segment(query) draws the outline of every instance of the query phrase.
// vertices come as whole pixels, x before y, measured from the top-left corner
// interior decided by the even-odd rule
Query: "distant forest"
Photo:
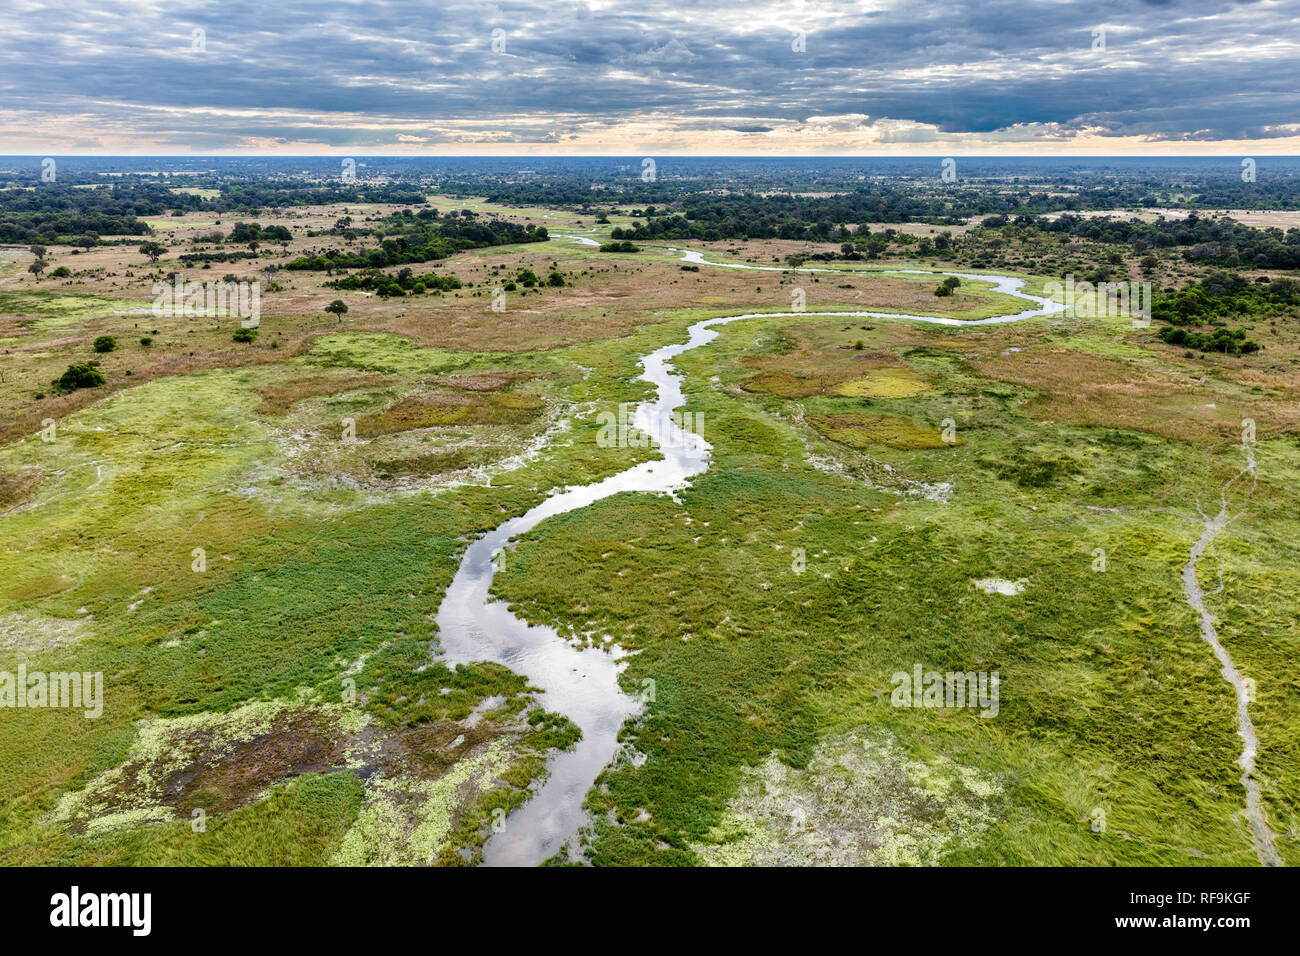
[[[142,218],[197,211],[224,214],[248,215],[272,208],[338,203],[379,203],[424,204],[426,192],[414,184],[368,184],[357,182],[325,185],[315,182],[222,182],[205,186],[138,178],[107,184],[99,182],[14,183],[14,177],[0,177],[0,243],[82,244],[82,238],[147,235],[151,231]],[[187,189],[221,189],[214,197]]]
[[[954,182],[942,181],[939,159],[851,160],[664,158],[656,165],[630,158],[366,158],[355,179],[344,179],[334,158],[86,158],[63,161],[57,183],[39,183],[39,166],[0,172],[0,243],[90,245],[150,234],[145,218],[188,212],[251,217],[273,209],[322,204],[394,204],[408,207],[401,215],[324,231],[318,235],[374,239],[361,251],[330,249],[293,261],[290,269],[373,268],[440,259],[461,248],[539,241],[547,231],[437,211],[430,201],[453,206],[459,196],[479,196],[506,205],[573,208],[599,221],[616,211],[637,217],[632,225],[613,228],[613,241],[782,239],[849,244],[849,254],[879,255],[886,240],[857,230],[864,223],[962,224],[977,217],[984,235],[1032,230],[1151,249],[1181,248],[1186,259],[1224,267],[1300,268],[1300,231],[1254,228],[1204,214],[1148,222],[1076,213],[1173,206],[1195,210],[1300,208],[1300,163],[1265,156],[1246,178],[1233,158],[1059,160],[959,159]],[[286,237],[245,231],[230,234],[232,242],[284,241]],[[213,259],[230,260],[239,252],[205,253]],[[1066,213],[1049,222],[1045,213]]]
[[[415,212],[408,210],[386,218],[365,232],[381,237],[378,245],[353,252],[337,249],[295,259],[284,265],[288,270],[321,270],[372,269],[443,259],[463,249],[548,241],[548,229],[531,224],[522,225],[491,217],[480,217],[469,210],[440,213],[437,209],[425,208]],[[348,237],[352,232],[348,223],[342,219],[332,232]]]

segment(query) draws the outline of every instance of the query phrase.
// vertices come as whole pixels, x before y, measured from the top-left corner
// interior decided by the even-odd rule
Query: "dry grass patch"
[[[448,387],[478,392],[483,391],[495,391],[532,377],[532,372],[495,371],[463,375],[448,379],[440,383]]]
[[[359,419],[356,426],[358,436],[368,438],[416,429],[453,425],[497,425],[522,424],[532,421],[544,410],[545,402],[535,395],[507,393],[472,394],[456,393],[435,393],[408,397],[383,412]]]
[[[467,445],[422,455],[386,460],[373,460],[368,463],[381,479],[394,476],[407,477],[430,477],[487,465],[501,456],[505,450],[499,446],[487,445]]]
[[[260,390],[261,401],[255,410],[258,415],[282,415],[294,404],[305,399],[342,393],[364,389],[378,388],[393,384],[397,380],[370,373],[342,376],[314,376],[265,387]]]
[[[0,472],[0,513],[8,511],[33,499],[41,480],[40,472],[31,470],[10,472]]]
[[[1244,417],[1254,418],[1261,438],[1300,428],[1300,408],[1294,401],[1252,396],[1207,376],[1194,380],[1190,376],[1198,368],[1163,369],[1151,363],[1107,358],[1076,349],[1039,345],[1014,353],[970,360],[976,375],[1029,387],[1039,394],[1028,403],[1029,411],[1038,418],[1078,425],[1127,428],[1181,440],[1224,439],[1238,441]]]

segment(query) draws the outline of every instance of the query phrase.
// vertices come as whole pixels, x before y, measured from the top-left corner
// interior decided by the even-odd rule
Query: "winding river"
[[[683,430],[671,416],[684,402],[681,375],[672,369],[672,360],[717,338],[716,327],[743,319],[815,316],[895,319],[951,326],[971,326],[1013,322],[1063,311],[1063,306],[1020,291],[1025,280],[1015,277],[905,270],[914,274],[955,275],[968,281],[993,283],[993,290],[1031,302],[1034,307],[1015,314],[970,321],[941,317],[865,311],[749,313],[703,320],[688,327],[686,342],[662,347],[641,358],[642,379],[656,387],[656,399],[636,405],[632,421],[636,428],[660,439],[661,459],[641,463],[599,482],[558,490],[527,513],[509,520],[469,545],[436,615],[443,661],[449,665],[488,660],[502,664],[543,690],[537,699],[546,709],[566,715],[581,728],[583,737],[574,747],[551,758],[546,779],[527,802],[507,817],[502,828],[487,841],[484,851],[484,865],[537,865],[565,849],[574,852],[577,834],[587,819],[582,803],[600,771],[615,757],[621,724],[638,711],[638,701],[621,690],[617,681],[626,655],[616,644],[593,650],[566,641],[550,626],[527,624],[490,596],[494,568],[507,558],[512,541],[553,516],[573,511],[621,492],[673,493],[708,468],[711,447],[699,436]],[[706,261],[700,252],[675,249],[685,262],[715,267],[764,271],[841,272],[849,270],[769,267]],[[595,241],[575,236],[571,238],[588,245]],[[874,275],[901,270],[870,270]]]

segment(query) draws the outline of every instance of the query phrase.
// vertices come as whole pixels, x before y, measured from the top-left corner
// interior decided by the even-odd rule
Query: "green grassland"
[[[292,472],[284,446],[308,441],[310,458],[338,448],[338,421],[380,411],[430,372],[501,366],[497,357],[418,350],[387,336],[328,336],[318,348],[287,368],[222,371],[171,377],[115,395],[60,422],[55,442],[31,438],[0,451],[0,472],[41,474],[34,498],[5,513],[1,616],[18,636],[0,649],[0,669],[103,670],[108,687],[103,719],[91,720],[57,710],[9,710],[1,783],[0,854],[12,861],[89,860],[103,853],[116,862],[147,863],[186,859],[174,845],[189,823],[149,822],[150,836],[127,840],[114,831],[67,835],[51,815],[56,804],[122,762],[144,721],[228,712],[258,700],[339,699],[341,675],[357,661],[360,693],[380,693],[383,655],[397,655],[408,674],[425,658],[432,633],[430,618],[468,538],[537,503],[549,487],[617,472],[625,463],[595,445],[595,425],[498,485],[472,481],[452,494],[395,498],[381,486],[319,486],[312,471]],[[501,713],[490,777],[515,780],[507,795],[488,788],[484,798],[506,807],[544,767],[538,756],[554,743],[520,720],[521,705]],[[260,391],[291,376],[350,375],[378,368],[399,373],[398,381],[302,401],[290,407],[287,418],[258,414]],[[298,859],[283,846],[315,838],[320,821],[305,819],[270,830],[246,826],[251,842],[218,840],[232,863]],[[528,692],[509,674],[488,681],[450,715],[423,714],[421,724],[463,719],[472,705],[503,691],[502,681],[526,701]],[[291,817],[307,795],[328,792],[344,813],[353,790],[323,783],[273,796]],[[520,371],[555,374],[555,360],[525,354]],[[593,378],[572,389],[579,401],[590,401],[609,384]],[[527,434],[497,434],[503,454],[520,446]],[[470,847],[483,836],[473,827],[456,837]],[[427,848],[430,859],[445,858],[446,846],[434,840]],[[471,806],[456,815],[457,826],[485,811]],[[194,571],[194,548],[205,550],[206,570]],[[537,373],[542,390],[558,384]],[[403,694],[400,710],[418,698]]]
[[[130,309],[147,307],[148,303],[77,293],[59,293],[39,291],[0,291],[0,314],[15,316],[23,326],[39,331],[57,331],[61,329],[75,330],[90,319],[110,311],[125,311]]]
[[[1245,414],[1261,420],[1257,484],[1233,489],[1237,518],[1202,562],[1223,642],[1260,691],[1253,709],[1266,811],[1285,861],[1297,864],[1297,684],[1286,667],[1297,646],[1300,441],[1283,427],[1268,428],[1270,390],[1247,387],[1217,366],[1195,366],[1115,320],[1049,320],[965,330],[812,315],[755,318],[725,326],[716,342],[679,358],[691,411],[714,451],[709,471],[674,497],[624,494],[545,522],[523,540],[493,588],[528,620],[612,634],[634,654],[622,679],[630,692],[652,679],[655,699],[624,731],[625,749],[590,795],[589,858],[600,865],[835,861],[839,836],[862,863],[1251,865],[1231,694],[1182,594],[1179,574],[1223,483],[1243,464],[1231,434]],[[663,309],[628,335],[543,350],[478,352],[420,346],[397,334],[333,331],[274,364],[178,373],[119,391],[59,421],[53,442],[32,435],[0,451],[0,669],[103,671],[107,691],[103,718],[56,710],[6,710],[0,745],[0,863],[311,865],[474,862],[497,812],[516,807],[575,728],[536,706],[534,689],[502,667],[430,664],[435,612],[467,542],[562,488],[615,474],[654,452],[599,446],[597,413],[647,397],[637,361],[702,319],[735,312],[723,307]],[[1000,672],[1000,713],[891,707],[891,673],[924,669]],[[1015,365],[1021,354],[1100,375],[1133,365],[1175,383],[1134,397],[1124,418],[1102,400],[1075,408],[1068,383]],[[966,284],[966,319],[1020,310],[1025,303]],[[0,300],[0,311],[72,317],[108,304]],[[973,584],[986,577],[1025,583],[1021,594],[988,594]],[[608,256],[559,239],[567,264]],[[653,249],[618,261],[664,258]]]
[[[936,431],[947,416],[959,421],[960,445],[901,450],[874,444],[870,453],[899,475],[953,483],[949,501],[910,498],[872,481],[879,469],[829,475],[804,461],[803,447],[832,456],[845,454],[795,420],[789,403],[735,389],[746,369],[738,361],[780,345],[777,327],[756,320],[727,327],[718,343],[681,359],[692,387],[689,410],[702,416],[714,466],[676,501],[625,495],[549,522],[527,541],[496,589],[531,619],[558,619],[608,631],[638,650],[624,679],[629,688],[654,679],[658,700],[625,737],[648,761],[610,769],[591,799],[597,824],[592,858],[603,863],[695,863],[728,833],[728,802],[747,772],[773,756],[793,768],[805,768],[822,738],[862,729],[896,739],[916,759],[954,762],[997,780],[984,829],[945,844],[927,862],[962,864],[1254,864],[1243,821],[1232,696],[1183,598],[1178,575],[1201,528],[1192,505],[1198,495],[1208,508],[1242,459],[1227,441],[1211,449],[1118,429],[1047,427],[1023,414],[1020,390],[974,377],[937,349],[912,352],[912,363],[935,379],[925,396],[889,400],[807,399],[802,419],[812,421],[817,404],[895,414]],[[1295,859],[1294,684],[1282,670],[1297,639],[1287,597],[1296,587],[1294,474],[1300,451],[1292,436],[1260,445],[1260,483],[1223,546],[1254,555],[1224,593],[1225,640],[1261,686],[1257,717],[1270,757],[1261,763],[1268,812],[1288,860]],[[891,708],[890,674],[917,664],[937,670],[1000,670],[1002,713],[988,721],[971,712]],[[971,581],[991,576],[1029,582],[1020,596],[985,595]],[[894,330],[882,326],[866,336],[868,347],[888,346]],[[803,574],[791,570],[795,547],[808,555]],[[1092,570],[1097,547],[1109,555],[1105,573]],[[1092,813],[1106,812],[1106,833],[1092,832]],[[995,341],[1009,332],[996,329],[963,333]],[[1250,612],[1233,588],[1249,593]],[[887,842],[874,859],[890,861]]]

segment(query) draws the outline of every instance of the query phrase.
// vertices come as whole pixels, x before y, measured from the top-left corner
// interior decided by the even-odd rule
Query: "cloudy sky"
[[[72,0],[60,3],[8,0],[0,41],[0,153],[69,154],[741,154],[1300,154],[1300,0],[868,0],[864,2],[637,0],[469,2],[242,0]]]

